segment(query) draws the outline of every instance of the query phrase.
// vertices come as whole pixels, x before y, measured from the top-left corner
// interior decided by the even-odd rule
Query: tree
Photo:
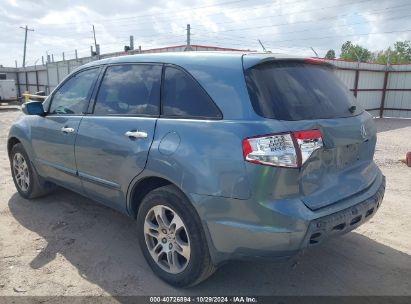
[[[355,61],[368,62],[372,60],[373,56],[373,54],[367,49],[359,45],[354,44],[353,45],[351,41],[347,41],[342,45],[341,49],[341,53],[340,58],[347,60]]]
[[[325,58],[330,59],[334,59],[336,58],[335,51],[333,49],[329,49],[331,50],[328,50],[325,56]]]
[[[399,61],[410,62],[411,62],[411,42],[409,41],[399,41],[394,44],[394,49],[396,53],[397,53],[399,57]]]
[[[375,54],[375,62],[383,64],[394,64],[411,63],[411,41],[399,41],[395,43],[393,48],[390,47],[383,51],[380,51]]]

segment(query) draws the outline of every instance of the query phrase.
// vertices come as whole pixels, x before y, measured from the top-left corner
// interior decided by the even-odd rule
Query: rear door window
[[[222,117],[221,113],[217,107],[205,91],[193,78],[185,72],[177,68],[166,66],[164,74],[162,112],[163,116],[180,117],[185,117],[219,119]]]
[[[161,73],[162,69],[162,65],[142,64],[129,64],[121,65],[109,66],[105,73],[98,92],[94,109],[94,114],[101,115],[152,115],[159,116],[160,93]]]
[[[245,76],[250,97],[253,107],[257,114],[264,117],[281,120],[293,120],[320,119],[344,117],[348,117],[362,113],[362,109],[353,96],[337,77],[331,68],[325,65],[311,64],[300,62],[273,62],[258,65],[245,71]],[[349,110],[353,105],[357,108],[352,114]]]

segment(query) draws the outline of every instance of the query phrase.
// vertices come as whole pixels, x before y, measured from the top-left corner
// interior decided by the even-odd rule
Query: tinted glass
[[[160,87],[162,66],[158,65],[121,65],[108,67],[105,74],[98,93],[94,110],[94,114],[107,115],[113,114],[136,115],[159,115]]]
[[[76,74],[65,82],[56,92],[53,97],[50,108],[49,113],[54,114],[82,114],[85,110],[87,106],[88,100],[98,73],[99,68],[95,68],[80,72]]]
[[[361,113],[363,110],[349,91],[339,80],[331,68],[323,65],[318,65],[308,64],[301,62],[278,62],[262,64],[245,71],[246,80],[249,93],[254,109],[258,114],[264,117],[282,120],[296,120],[330,118],[347,117]],[[349,110],[354,104],[357,110],[352,113]]]
[[[193,78],[183,71],[170,67],[166,67],[165,71],[164,80],[163,112],[163,115],[170,116],[194,117],[215,118],[221,118],[221,114],[211,99]]]

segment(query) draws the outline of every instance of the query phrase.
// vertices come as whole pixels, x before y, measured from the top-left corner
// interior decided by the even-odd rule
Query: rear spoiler
[[[292,57],[285,57],[282,54],[281,57],[276,57],[272,54],[264,54],[267,56],[261,56],[261,54],[248,54],[243,56],[243,67],[245,71],[249,69],[266,63],[275,62],[300,62],[308,64],[323,65],[333,69],[337,68],[332,64],[320,58]]]

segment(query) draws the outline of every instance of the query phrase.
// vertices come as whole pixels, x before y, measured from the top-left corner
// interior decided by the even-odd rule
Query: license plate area
[[[342,169],[354,163],[360,159],[359,152],[359,145],[357,142],[356,144],[352,144],[341,146],[337,148],[336,159],[336,165],[337,169]]]

